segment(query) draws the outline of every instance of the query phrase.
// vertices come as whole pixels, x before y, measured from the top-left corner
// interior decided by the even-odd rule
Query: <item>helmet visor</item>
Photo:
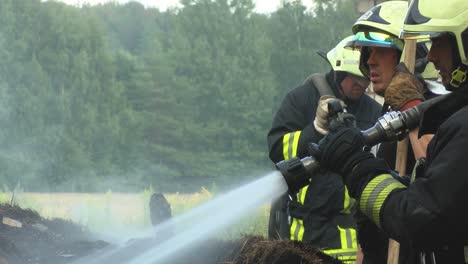
[[[385,47],[394,48],[399,50],[403,50],[404,42],[400,39],[392,35],[381,32],[365,32],[361,31],[356,33],[352,40],[347,43],[346,47],[360,48],[361,47],[368,46]]]
[[[402,30],[400,34],[400,38],[405,39],[425,40],[426,41],[432,38],[435,38],[440,36],[444,34],[443,32],[415,32]]]

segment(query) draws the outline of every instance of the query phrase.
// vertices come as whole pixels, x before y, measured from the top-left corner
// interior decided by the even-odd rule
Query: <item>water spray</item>
[[[241,219],[254,213],[258,208],[274,199],[278,198],[287,191],[287,186],[280,172],[274,171],[259,179],[220,196],[197,207],[186,213],[176,217],[140,234],[136,234],[135,239],[123,244],[113,246],[76,261],[72,264],[100,264],[104,263],[123,264],[160,264],[171,263],[170,259],[181,254],[184,250],[218,234],[227,227],[232,225]]]

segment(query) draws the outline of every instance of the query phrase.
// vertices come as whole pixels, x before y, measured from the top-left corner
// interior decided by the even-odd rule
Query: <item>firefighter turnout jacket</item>
[[[364,260],[363,264],[374,264],[385,263],[387,260],[388,248],[388,235],[379,228],[375,224],[362,214],[358,213],[357,216],[358,240],[364,254]],[[385,142],[378,145],[377,157],[384,159],[387,164],[391,169],[395,168],[396,153],[397,147],[397,142]],[[407,175],[404,177],[400,177],[396,174],[392,175],[399,181],[408,186],[410,182],[410,177],[416,164],[413,151],[410,144],[407,151],[407,158],[406,169]],[[424,98],[427,100],[446,93],[445,88],[441,89],[432,85],[433,89],[432,90],[426,82],[424,84]],[[400,245],[400,250],[399,263],[413,263],[414,253],[410,247],[406,248]],[[384,104],[382,108],[382,115],[389,111],[389,106]]]
[[[286,236],[291,240],[302,241],[324,249],[324,252],[354,264],[357,248],[355,222],[351,213],[354,200],[350,198],[341,177],[331,172],[320,172],[312,177],[310,184],[295,194],[291,195],[287,205],[278,207],[288,211],[290,221],[285,224],[288,219],[283,217],[280,224],[288,227]],[[287,160],[297,156],[301,158],[309,155],[308,144],[312,142],[316,143],[321,139],[321,135],[315,131],[313,124],[319,99],[321,94],[313,82],[306,82],[289,92],[283,100],[280,107],[275,116],[268,136],[269,154],[272,161],[276,163],[282,160]],[[348,112],[355,114],[357,126],[361,129],[366,129],[374,125],[381,112],[381,105],[371,98],[364,94],[355,102],[345,100]],[[333,70],[323,77],[331,88],[334,95],[338,98],[342,97],[333,79]]]
[[[351,187],[350,193],[356,194],[360,210],[391,237],[399,241],[403,248],[412,248],[412,260],[406,263],[468,263],[465,248],[468,243],[468,229],[467,225],[468,213],[466,206],[468,202],[468,179],[466,166],[468,158],[468,86],[454,92],[436,104],[430,107],[424,114],[420,127],[420,134],[436,134],[428,146],[426,161],[420,170],[416,171],[416,179],[409,186],[405,186],[388,174],[361,176],[368,178]]]

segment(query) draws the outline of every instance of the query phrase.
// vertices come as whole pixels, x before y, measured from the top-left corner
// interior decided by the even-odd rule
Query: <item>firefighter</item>
[[[380,115],[381,105],[364,93],[370,82],[362,76],[358,67],[359,61],[359,52],[351,49],[345,49],[344,45],[353,37],[348,37],[343,40],[333,49],[324,56],[333,68],[327,74],[313,74],[301,85],[289,92],[283,100],[281,105],[274,118],[268,137],[270,159],[274,162],[285,160],[295,157],[303,157],[308,155],[307,142],[316,142],[328,133],[328,113],[327,102],[332,98],[336,97],[341,99],[350,113],[355,114],[358,127],[366,129],[373,125]],[[269,233],[271,237],[305,242],[321,248],[328,254],[354,263],[357,249],[355,223],[351,213],[353,202],[348,195],[341,178],[333,173],[325,172],[318,175],[310,185],[303,188],[296,193],[291,193],[273,205],[271,209]]]
[[[353,26],[352,30],[355,36],[346,46],[361,50],[360,65],[361,72],[370,78],[374,92],[384,97],[384,104],[382,108],[382,115],[389,110],[403,111],[426,100],[447,92],[436,83],[431,81],[425,81],[422,76],[431,79],[436,79],[438,74],[434,71],[433,64],[428,64],[425,58],[427,47],[422,41],[417,47],[417,67],[416,72],[421,73],[419,78],[412,78],[405,66],[399,63],[401,59],[404,46],[404,41],[399,36],[409,4],[405,1],[388,1],[374,7],[360,17]],[[386,262],[388,249],[388,236],[378,229],[378,227],[366,218],[357,213],[358,239],[364,255],[364,264]],[[427,135],[418,139],[418,129],[414,129],[409,135],[411,145],[408,149],[408,157],[406,171],[410,173],[417,160],[424,159],[428,143],[433,135]],[[383,158],[390,168],[395,168],[396,152],[396,142],[382,143],[378,148],[377,156]],[[401,258],[403,263],[409,254],[408,249],[401,247]],[[409,184],[409,176],[401,179],[405,184]],[[399,75],[398,79],[393,77]]]
[[[428,147],[426,161],[415,173],[415,180],[407,187],[391,175],[390,169],[385,162],[362,150],[363,139],[359,129],[346,127],[332,131],[320,142],[317,152],[321,167],[328,169],[342,175],[350,195],[358,201],[360,211],[392,238],[398,241],[403,248],[413,248],[411,259],[407,263],[467,263],[468,257],[464,252],[464,248],[468,243],[468,227],[466,226],[468,197],[465,192],[468,186],[465,164],[468,164],[468,84],[467,80],[468,68],[468,1],[462,0],[432,1],[426,0],[414,0],[411,4],[404,24],[402,36],[406,38],[430,38],[432,42],[428,58],[440,72],[443,85],[453,92],[426,110],[420,124],[419,134],[435,134]],[[388,85],[401,85],[401,76],[395,75]]]
[[[397,66],[401,59],[404,45],[404,41],[399,36],[408,7],[407,1],[387,1],[372,8],[358,19],[351,29],[356,36],[346,46],[361,49],[360,66],[362,73],[370,78],[374,92],[384,97],[384,103],[382,114],[390,110],[403,111],[425,100],[448,92],[433,82],[427,82],[422,78],[437,78],[437,72],[433,71],[433,64],[427,64],[425,57],[427,53],[427,46],[423,43],[417,44],[417,60],[418,68],[416,72],[421,73],[419,80],[403,86],[395,83],[389,88],[390,82],[395,74],[406,76],[407,71],[403,65]],[[409,148],[408,157],[410,158],[406,171],[411,171],[416,160],[425,156],[427,145],[431,137],[427,136],[421,139],[417,138],[417,129],[409,134],[412,148]],[[391,167],[395,167],[395,160],[396,144],[386,144],[379,148],[378,156],[384,157]],[[403,78],[399,78],[403,82],[408,82]]]

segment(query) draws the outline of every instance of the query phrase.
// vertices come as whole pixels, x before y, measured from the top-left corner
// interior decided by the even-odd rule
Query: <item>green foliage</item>
[[[135,1],[121,6],[115,3],[77,8],[53,1],[27,0],[4,0],[0,6],[0,108],[1,182],[11,187],[19,183],[27,190],[60,191],[105,191],[110,188],[117,191],[135,191],[151,184],[161,191],[196,191],[202,186],[216,186],[220,191],[236,183],[257,177],[256,173],[272,168],[267,154],[266,135],[271,123],[273,112],[286,92],[302,81],[310,73],[329,69],[328,65],[316,55],[316,51],[329,49],[343,37],[351,33],[350,26],[357,16],[354,10],[354,0],[338,0],[320,1],[315,10],[306,10],[299,0],[285,4],[272,15],[255,14],[253,0],[183,0],[182,8],[161,12],[156,9],[146,9]]]

